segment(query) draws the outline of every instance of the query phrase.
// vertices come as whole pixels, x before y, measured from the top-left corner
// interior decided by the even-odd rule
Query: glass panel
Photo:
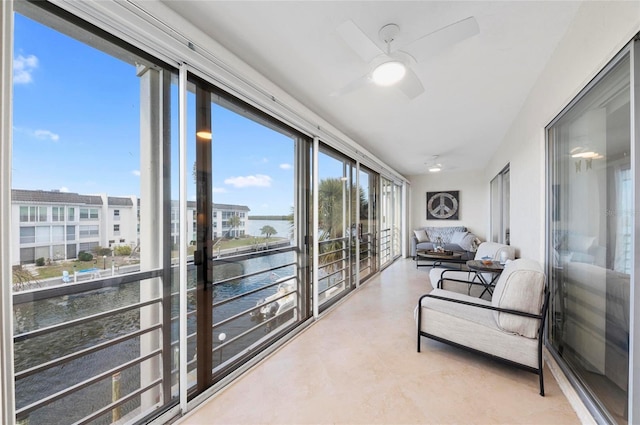
[[[20,230],[20,243],[22,244],[26,244],[35,243],[35,227],[21,227]]]
[[[552,166],[550,215],[551,219],[550,260],[553,264],[551,282],[554,293],[551,311],[550,343],[601,407],[618,423],[627,423],[627,407],[629,359],[629,313],[630,300],[631,240],[633,229],[632,185],[630,169],[630,62],[627,55],[548,130]]]
[[[67,226],[66,229],[66,237],[68,241],[74,241],[75,239],[75,226]],[[70,257],[73,258],[75,257]]]
[[[398,258],[402,253],[402,249],[401,245],[402,239],[401,235],[402,227],[402,186],[394,184],[393,187],[393,202],[394,206],[393,211],[393,258]]]
[[[18,248],[12,252],[14,301],[14,347],[16,422],[21,423],[106,423],[132,421],[177,402],[178,389],[169,377],[176,375],[171,337],[177,340],[177,334],[169,329],[172,316],[177,316],[177,303],[168,294],[171,270],[168,256],[168,221],[163,218],[167,182],[156,176],[171,175],[172,163],[158,153],[170,151],[168,135],[172,126],[169,109],[176,104],[169,91],[172,69],[123,43],[104,39],[90,26],[77,19],[69,22],[60,16],[69,16],[48,2],[19,2],[15,2],[14,63],[26,65],[19,79],[14,79],[12,169],[12,203],[20,221],[38,222],[37,228],[10,235]],[[113,224],[109,208],[112,204],[118,210],[121,242],[112,252],[108,247]],[[20,265],[44,259],[33,274],[33,268]],[[63,226],[64,221],[82,220],[82,226]],[[36,241],[37,247],[24,244]]]
[[[359,261],[360,275],[360,280],[363,281],[377,271],[377,220],[376,222],[377,215],[375,199],[378,191],[377,187],[378,177],[375,173],[361,166],[359,182],[360,188],[358,193],[360,206],[360,215],[359,219],[360,225],[359,239],[360,243],[360,257]]]
[[[318,162],[318,198],[319,208],[318,212],[319,230],[319,279],[318,284],[319,302],[321,306],[330,300],[343,294],[352,289],[354,282],[351,278],[355,271],[355,247],[353,243],[357,235],[355,212],[351,202],[358,197],[348,195],[354,191],[352,182],[354,178],[355,168],[352,162],[332,152],[325,150],[320,150]]]
[[[50,242],[50,228],[48,227],[44,227],[40,226],[42,227],[36,227],[36,243],[46,243]]]
[[[198,393],[237,368],[296,324],[308,317],[305,284],[298,236],[293,225],[298,212],[296,188],[299,168],[305,169],[304,161],[296,158],[308,143],[292,130],[207,84],[194,78],[188,95],[189,115],[188,129],[193,139],[188,148],[189,161],[193,164],[194,185],[189,185],[189,199],[195,199],[188,212],[194,217],[194,263],[189,275],[189,285],[194,288],[195,298],[190,306],[196,324],[193,341],[198,354],[192,365],[194,372],[191,382]]]
[[[21,206],[19,212],[20,210],[20,222],[28,222],[29,220],[29,208],[25,206]]]
[[[392,246],[393,214],[393,183],[382,176],[381,181],[382,186],[381,203],[381,211],[380,224],[381,228],[380,233],[380,260],[381,266],[384,266],[392,261]]]
[[[295,198],[295,160],[296,140],[290,132],[286,132],[223,96],[213,95],[211,107],[212,138],[211,147],[213,210],[219,211],[221,236],[214,239],[214,259],[212,264],[213,290],[213,367],[222,370],[231,361],[245,356],[250,350],[279,334],[283,329],[299,320],[300,294],[296,251],[288,249],[292,246],[289,217]],[[256,218],[247,220],[247,213]],[[242,152],[238,152],[238,146],[242,146]]]
[[[52,242],[63,242],[64,240],[64,226],[52,226],[51,231],[52,229]]]

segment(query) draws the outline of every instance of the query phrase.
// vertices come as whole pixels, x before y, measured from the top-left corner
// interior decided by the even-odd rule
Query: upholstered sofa
[[[410,255],[415,259],[417,250],[434,250],[438,237],[442,239],[443,244],[442,247],[446,250],[462,253],[462,259],[470,260],[474,258],[475,252],[480,242],[478,238],[473,234],[467,231],[467,228],[463,226],[443,226],[439,227],[433,226],[428,226],[414,230],[410,238],[411,244],[411,248]]]
[[[543,331],[549,296],[545,283],[545,276],[539,263],[529,259],[519,259],[508,262],[497,283],[490,301],[447,290],[437,288],[420,298],[416,309],[417,329],[417,351],[421,352],[421,336],[436,340],[499,360],[539,375],[540,395],[544,395],[542,350]]]

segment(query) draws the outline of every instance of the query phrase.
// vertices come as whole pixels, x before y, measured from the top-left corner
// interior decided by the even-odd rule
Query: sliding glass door
[[[616,59],[548,128],[548,142],[550,159],[548,260],[550,283],[553,296],[550,314],[549,341],[553,352],[587,394],[598,412],[609,421],[626,424],[628,418],[630,307],[634,221],[631,149],[630,55],[626,53]]]
[[[490,230],[491,234],[491,241],[509,245],[510,241],[510,168],[508,164],[490,183],[491,205],[491,226]]]
[[[170,221],[171,185],[178,175],[174,156],[177,107],[176,88],[177,70],[126,44],[101,37],[94,27],[63,18],[69,16],[47,2],[15,2],[14,61],[12,212],[12,249],[13,345],[16,420],[20,423],[105,423],[140,420],[178,402],[180,376],[178,370],[177,275],[172,272],[172,261],[177,255],[172,246]]]
[[[292,327],[309,317],[308,271],[303,266],[306,262],[306,246],[299,232],[307,230],[306,222],[301,216],[299,202],[305,201],[308,185],[309,141],[304,136],[199,79],[191,77],[189,105],[195,113],[189,117],[192,141],[189,149],[194,172],[194,180],[189,197],[195,198],[192,209],[194,218],[193,284],[195,295],[191,309],[195,313],[194,360],[193,382],[197,394],[237,368]]]
[[[318,244],[319,267],[318,274],[318,303],[321,307],[328,304],[347,293],[355,287],[355,271],[356,257],[355,244],[358,237],[358,232],[356,220],[356,190],[355,179],[356,175],[355,162],[329,148],[321,147],[318,157],[318,221],[319,225]]]
[[[380,227],[379,236],[379,249],[380,267],[382,268],[390,264],[395,259],[401,255],[401,230],[400,226],[401,208],[401,186],[390,180],[384,177],[380,177],[381,184],[380,203],[380,214],[379,223]]]
[[[358,253],[359,251],[359,275],[360,281],[365,280],[372,275],[378,270],[378,251],[379,247],[378,230],[378,206],[377,201],[379,189],[379,175],[361,165],[360,169],[358,182],[359,186],[358,192],[359,212]]]

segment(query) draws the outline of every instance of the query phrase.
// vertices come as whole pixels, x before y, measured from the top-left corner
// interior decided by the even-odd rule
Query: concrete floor
[[[413,260],[403,258],[365,284],[344,302],[264,361],[180,420],[181,424],[449,424],[576,424],[580,421],[549,371],[545,366],[545,397],[539,396],[537,376],[431,340],[422,339],[422,353],[416,353],[416,333],[413,313],[419,296],[429,291],[428,267],[416,269]]]

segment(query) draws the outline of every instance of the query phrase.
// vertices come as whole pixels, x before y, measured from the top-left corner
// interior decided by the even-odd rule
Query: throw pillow
[[[414,234],[419,244],[420,243],[425,242],[429,242],[429,238],[426,232],[426,230],[422,229],[418,229],[420,230],[414,230]]]
[[[476,238],[477,239],[475,235],[471,233],[467,233],[462,239],[458,245],[465,251],[474,252],[477,250],[477,246],[475,242]]]
[[[454,232],[454,233],[451,238],[450,243],[460,245],[463,239],[469,232]]]

